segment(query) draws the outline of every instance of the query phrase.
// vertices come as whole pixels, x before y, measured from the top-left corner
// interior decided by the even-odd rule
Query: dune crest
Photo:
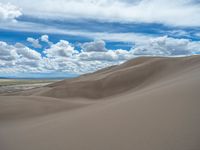
[[[82,76],[76,79],[62,81],[48,86],[49,89],[39,93],[38,95],[43,96],[58,98],[64,98],[62,99],[74,97],[94,99],[99,99],[112,96],[114,95],[121,94],[128,91],[134,91],[145,87],[151,84],[155,84],[155,83],[170,77],[171,76],[180,74],[185,71],[197,65],[199,66],[200,60],[200,56],[193,56],[191,57],[177,58],[147,57],[137,58],[129,61],[119,66],[115,66],[104,69],[94,73]]]

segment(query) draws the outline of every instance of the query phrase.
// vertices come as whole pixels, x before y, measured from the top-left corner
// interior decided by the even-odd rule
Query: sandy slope
[[[15,96],[4,96],[0,97],[0,149],[5,150],[90,150],[199,150],[200,148],[200,85],[200,56],[180,58],[140,58],[128,62],[120,66],[113,67],[99,71],[93,74],[85,75],[79,78],[56,83],[43,89],[31,90],[25,94],[30,96],[23,96],[25,93],[15,93]]]
[[[81,97],[93,99],[98,99],[118,94],[122,94],[130,90],[134,91],[145,87],[151,84],[155,84],[155,82],[160,82],[160,81],[170,77],[180,75],[185,71],[190,68],[200,64],[200,57],[190,57],[188,58],[181,58],[177,59],[173,58],[139,58],[133,61],[130,61],[120,66],[114,67],[107,70],[103,70],[96,73],[81,77],[79,79],[62,81],[49,86],[52,89],[39,94],[39,95],[51,97],[62,98],[77,97]]]

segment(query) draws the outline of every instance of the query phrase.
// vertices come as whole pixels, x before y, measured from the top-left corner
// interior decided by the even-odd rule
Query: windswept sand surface
[[[182,58],[138,58],[121,65],[102,70],[95,73],[82,76],[78,78],[58,82],[41,88],[33,89],[26,91],[13,93],[12,96],[8,95],[0,96],[0,149],[3,150],[200,150],[200,56],[193,56]]]

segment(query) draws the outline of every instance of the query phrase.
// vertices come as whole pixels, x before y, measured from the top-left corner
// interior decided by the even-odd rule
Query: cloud
[[[117,50],[109,50],[105,52],[84,52],[80,53],[79,58],[80,60],[87,61],[108,61],[115,62],[124,61],[130,59],[134,57],[134,55],[126,50],[122,50],[121,49]]]
[[[49,41],[49,36],[47,35],[42,35],[41,37],[41,41],[46,42],[48,43]]]
[[[42,60],[41,54],[36,51],[31,49],[20,43],[18,43],[14,45],[10,45],[5,42],[1,41],[0,42],[0,73],[4,74],[9,73],[28,72],[36,71],[40,70],[40,68],[39,66]]]
[[[16,43],[14,47],[17,53],[20,57],[22,57],[32,60],[40,60],[41,58],[41,54],[38,52],[29,48],[24,45],[20,43]]]
[[[82,51],[78,56],[80,60],[89,61],[96,61],[94,60],[101,61],[118,61],[127,60],[134,57],[126,50],[119,49],[117,50],[110,50],[106,48],[106,44],[105,41],[101,40],[96,40],[92,42],[87,42],[82,44],[81,49],[82,47]]]
[[[2,29],[13,31],[29,32],[33,32],[37,31],[37,33],[46,34],[48,33],[49,34],[55,33],[63,35],[76,36],[82,37],[83,38],[87,38],[92,40],[97,39],[99,39],[107,41],[126,42],[141,41],[139,42],[145,41],[154,36],[148,34],[134,33],[129,32],[125,33],[120,32],[118,33],[100,32],[93,32],[81,30],[72,30],[64,29],[54,26],[54,27],[46,25],[34,23],[25,23],[19,22],[16,24],[6,24],[6,26],[0,26],[1,30]],[[50,40],[50,45],[53,44]]]
[[[42,35],[40,38],[40,39],[42,42],[46,42],[47,44],[51,45],[54,44],[50,41],[49,40],[49,36],[47,35]]]
[[[40,44],[38,39],[34,39],[34,38],[29,37],[28,36],[27,41],[31,43],[34,48],[41,48],[42,47],[41,44]]]
[[[61,39],[58,43],[51,45],[52,46],[48,49],[45,49],[44,53],[48,56],[47,57],[53,58],[58,57],[70,57],[74,54],[78,52],[75,50],[74,49],[73,45],[72,47],[71,45],[68,41],[62,40]]]
[[[22,15],[22,13],[20,9],[14,5],[10,4],[9,3],[5,4],[0,3],[0,21],[6,21],[4,22],[11,21],[16,21],[16,17],[17,18]]]
[[[0,41],[0,60],[11,61],[12,61],[18,58],[19,57],[14,46],[10,45],[9,45],[5,42]]]
[[[136,47],[132,49],[132,51],[134,55],[138,55],[161,56],[172,56],[187,55],[191,55],[200,52],[200,42],[197,42],[191,41],[187,39],[180,39],[170,38],[166,36],[162,36],[164,37],[160,37],[152,39],[151,39],[144,45],[136,45]]]
[[[55,0],[33,1],[33,0],[28,2],[25,0],[9,0],[14,4],[23,8],[23,11],[26,15],[31,16],[38,18],[46,18],[55,20],[60,18],[65,19],[91,19],[103,21],[116,22],[128,22],[159,23],[176,26],[200,26],[200,19],[199,21],[200,13],[200,2],[193,0],[177,0],[173,1],[163,0],[106,0],[98,1],[100,0],[61,0],[53,1]],[[2,0],[2,2],[7,2],[7,0]]]
[[[37,61],[24,58],[22,58],[14,64],[17,66],[21,66],[19,67],[26,69],[28,72],[31,68],[33,70],[34,67],[34,70],[38,70],[39,64],[40,66],[40,61]]]
[[[50,72],[62,72],[80,74],[90,72],[107,67],[111,65],[119,64],[128,59],[127,56],[132,57],[127,50],[119,50],[111,51],[113,50],[99,51],[83,51],[85,50],[78,51],[69,42],[64,40],[60,40],[60,41],[51,45],[50,48],[44,50],[44,56],[42,57],[40,53],[20,43],[14,45],[10,45],[5,42],[1,42],[0,45],[1,54],[0,57],[0,73],[13,72],[13,73],[24,72],[29,72],[27,73],[35,72],[39,72],[43,73]],[[95,41],[93,42],[87,42],[91,44],[98,43],[100,42]],[[104,47],[106,46],[104,40],[99,43],[103,43]]]
[[[116,61],[117,59],[117,54],[116,56],[115,52],[111,51],[106,51],[108,52],[84,52],[79,55],[79,57],[81,60],[90,61],[96,61],[94,60],[103,61]]]
[[[36,51],[20,43],[12,45],[2,41],[0,41],[0,74],[5,73],[21,73],[25,72],[30,73],[43,73],[60,72],[77,74],[81,74],[91,72],[113,65],[121,64],[127,60],[140,56],[180,56],[191,55],[196,54],[200,52],[200,42],[196,41],[192,41],[185,39],[180,39],[164,36],[162,37],[153,38],[149,40],[141,42],[136,42],[134,46],[130,50],[116,49],[118,50],[106,49],[106,43],[102,40],[84,43],[81,45],[88,45],[79,51],[72,45],[72,44],[65,40],[61,40],[57,43],[53,43],[49,48],[43,50],[43,55]]]
[[[101,40],[98,40],[93,42],[89,42],[82,44],[81,48],[82,46],[83,51],[88,52],[96,51],[97,52],[105,52],[107,50],[105,46],[105,42]]]
[[[0,60],[11,61],[16,61],[20,59],[25,58],[31,60],[40,60],[41,58],[41,54],[36,51],[31,49],[20,43],[18,43],[14,45],[10,45],[5,42],[0,41]]]
[[[49,36],[47,35],[43,35],[38,39],[37,39],[30,37],[26,38],[28,39],[26,40],[32,44],[32,47],[37,48],[42,48],[42,44],[41,46],[40,41],[41,41],[46,43],[50,46],[54,44],[50,41],[49,40]]]

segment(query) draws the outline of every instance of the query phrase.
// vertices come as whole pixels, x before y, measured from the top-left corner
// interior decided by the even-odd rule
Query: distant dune
[[[4,94],[0,96],[0,149],[3,150],[200,150],[200,56],[196,56],[176,58],[156,57],[142,57],[131,60],[121,65],[103,69],[94,73],[81,76],[77,78],[60,81],[43,87],[10,94]]]

